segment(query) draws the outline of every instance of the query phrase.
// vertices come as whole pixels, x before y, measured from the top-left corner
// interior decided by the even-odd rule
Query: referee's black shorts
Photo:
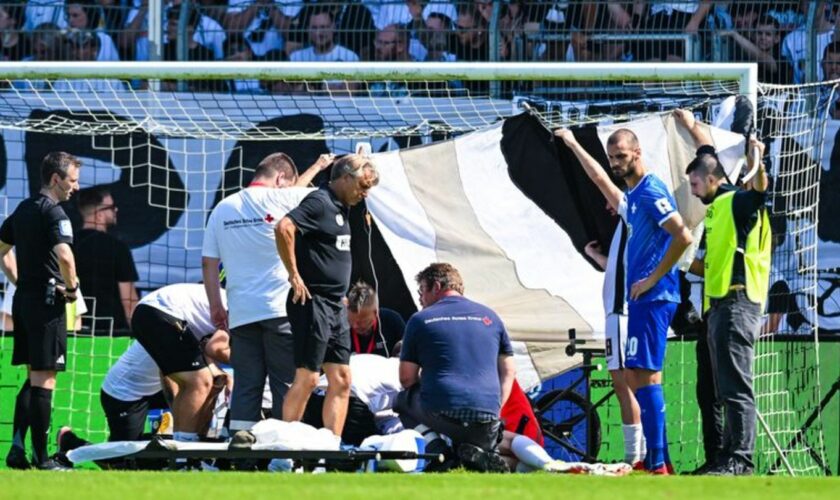
[[[351,349],[350,328],[344,304],[315,294],[304,305],[292,303],[292,294],[289,294],[287,301],[287,312],[293,334],[295,367],[307,369],[318,373],[324,363],[349,364]]]
[[[131,326],[134,336],[156,363],[164,375],[169,375],[174,373],[196,371],[208,366],[198,341],[189,329],[184,321],[174,317],[156,308],[143,304],[138,304],[132,316]]]
[[[46,305],[43,293],[28,294],[18,290],[13,301],[12,314],[14,325],[14,344],[12,358],[12,365],[29,365],[32,371],[64,371],[66,366],[67,346],[66,303],[63,297],[57,296],[53,305]]]

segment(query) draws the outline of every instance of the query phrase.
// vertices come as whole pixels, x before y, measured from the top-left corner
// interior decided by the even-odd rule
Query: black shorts
[[[145,429],[148,411],[155,409],[170,409],[161,391],[151,396],[147,396],[136,401],[123,401],[112,397],[101,389],[100,394],[100,402],[106,417],[109,429],[109,436],[108,441],[132,441],[142,439]]]
[[[54,305],[45,305],[44,294],[29,294],[17,292],[13,302],[14,341],[12,365],[29,365],[33,371],[64,371],[66,366],[67,346],[66,304],[63,297],[56,297]]]
[[[351,349],[350,329],[345,306],[340,302],[315,295],[303,305],[292,303],[291,293],[287,300],[287,311],[293,334],[295,367],[318,372],[324,363],[349,364]]]
[[[169,375],[174,373],[196,371],[206,367],[207,363],[197,339],[189,329],[185,322],[151,306],[140,304],[136,308],[132,316],[131,326],[134,336],[156,363],[164,375]]]

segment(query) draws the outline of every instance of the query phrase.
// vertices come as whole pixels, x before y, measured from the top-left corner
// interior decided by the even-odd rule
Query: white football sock
[[[644,454],[644,438],[641,424],[630,424],[632,425],[623,424],[622,429],[624,437],[624,442],[625,456],[624,461],[632,466],[638,461],[643,460]]]
[[[519,461],[533,468],[540,469],[553,460],[548,454],[543,447],[528,437],[523,435],[519,435],[514,437],[511,443],[511,450]]]

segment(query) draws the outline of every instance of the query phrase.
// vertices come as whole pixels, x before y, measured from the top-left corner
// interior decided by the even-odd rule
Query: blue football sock
[[[654,470],[664,465],[666,458],[664,435],[665,423],[665,404],[661,384],[643,386],[636,391],[636,397],[641,410],[641,419],[647,446],[647,455],[645,461],[645,467],[649,470]]]

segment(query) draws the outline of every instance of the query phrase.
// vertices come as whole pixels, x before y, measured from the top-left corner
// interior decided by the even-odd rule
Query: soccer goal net
[[[486,239],[494,248],[462,266],[496,270],[485,259],[489,254],[509,260],[499,273],[467,280],[467,290],[498,309],[532,367],[529,386],[572,365],[563,352],[571,328],[594,344],[604,335],[599,274],[587,268],[575,235],[595,231],[583,214],[572,222],[557,214],[568,208],[602,213],[604,207],[586,199],[586,188],[563,170],[552,171],[545,159],[557,161],[549,130],[573,126],[598,149],[603,132],[621,124],[635,124],[676,189],[687,189],[680,177],[686,156],[668,142],[678,132],[669,116],[674,108],[689,108],[700,120],[740,135],[753,128],[767,144],[772,183],[771,210],[775,237],[774,254],[774,308],[756,349],[755,377],[759,411],[758,469],[764,473],[823,474],[828,470],[821,418],[817,240],[819,189],[828,85],[785,87],[759,85],[752,64],[503,64],[481,63],[376,64],[191,63],[0,63],[0,221],[38,188],[38,166],[47,151],[64,150],[83,159],[81,186],[107,185],[120,211],[113,233],[131,247],[143,291],[169,284],[200,281],[203,227],[217,201],[247,185],[259,160],[275,151],[287,152],[302,171],[322,153],[348,154],[368,142],[382,165],[384,183],[367,203],[373,218],[354,239],[354,276],[378,284],[382,303],[407,316],[415,306],[410,280],[422,259],[458,258],[458,250],[441,251],[459,231]],[[52,428],[70,425],[94,442],[108,439],[99,403],[100,380],[131,340],[99,311],[86,291],[86,326],[68,340],[68,373],[60,374]],[[679,337],[670,343],[665,379],[669,415],[668,436],[676,465],[685,471],[703,460],[701,425],[694,392],[697,381],[694,341]],[[4,331],[0,355],[0,453],[10,439],[14,399],[26,371],[10,367],[12,334]],[[600,408],[604,440],[600,459],[621,459],[621,424],[615,403]],[[517,282],[537,311],[492,293],[498,283]],[[491,221],[501,208],[526,232],[506,232]],[[465,198],[436,207],[428,191],[456,192]],[[531,220],[546,216],[556,224],[548,230]],[[544,245],[553,238],[570,247],[568,252]],[[503,180],[485,162],[507,166]],[[558,179],[568,184],[561,193],[548,183]],[[564,196],[576,201],[567,207],[555,204]],[[527,202],[538,210],[515,212]],[[533,170],[520,165],[535,158]],[[557,307],[569,313],[544,313]]]

